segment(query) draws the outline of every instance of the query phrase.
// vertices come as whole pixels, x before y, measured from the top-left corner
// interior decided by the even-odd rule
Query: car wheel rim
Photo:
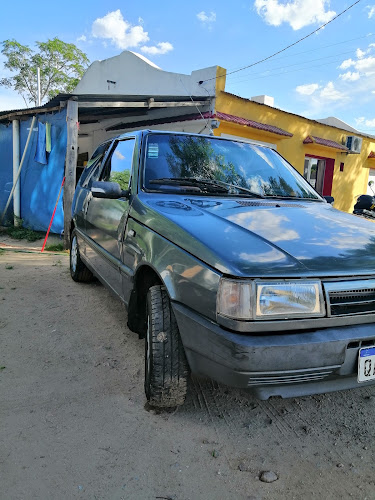
[[[76,271],[78,254],[78,249],[76,236],[75,235],[72,242],[70,258],[71,258],[71,268],[74,273]]]

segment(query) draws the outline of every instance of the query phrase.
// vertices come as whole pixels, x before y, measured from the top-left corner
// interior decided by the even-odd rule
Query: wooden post
[[[67,124],[67,146],[65,166],[65,178],[63,202],[64,204],[64,249],[70,249],[70,235],[71,213],[72,203],[76,185],[76,169],[78,149],[78,102],[73,100],[68,100],[67,105],[67,114],[66,118]]]

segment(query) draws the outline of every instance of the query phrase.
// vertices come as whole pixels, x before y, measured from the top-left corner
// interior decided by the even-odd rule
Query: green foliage
[[[0,255],[4,254],[5,252],[5,250],[1,248],[0,249]]]
[[[182,137],[171,136],[169,141],[172,154],[167,154],[167,160],[174,177],[194,177],[202,179],[207,179],[215,181],[219,181],[244,187],[248,187],[245,178],[236,171],[234,164],[230,161],[226,163],[223,155],[216,154],[209,139],[202,137]]]
[[[89,61],[85,53],[72,44],[66,43],[56,37],[46,42],[36,42],[36,51],[26,45],[22,45],[14,39],[2,41],[2,53],[5,58],[4,67],[15,74],[10,77],[0,79],[0,86],[12,88],[22,96],[26,104],[31,103],[37,105],[37,67],[40,67],[41,91],[41,101],[50,99],[60,93],[71,93],[79,81],[88,65]]]
[[[6,232],[11,238],[21,240],[21,239],[25,239],[28,241],[33,242],[43,238],[44,237],[44,233],[37,232],[30,229],[25,228],[21,225],[19,226],[12,226],[8,228],[6,228]]]
[[[125,170],[121,172],[112,172],[110,176],[110,181],[113,182],[117,182],[120,186],[122,190],[127,190],[128,188],[130,176],[130,172],[129,170]]]
[[[45,251],[49,251],[56,252],[64,251],[64,245],[61,243],[59,243],[57,244],[46,245],[45,247]]]

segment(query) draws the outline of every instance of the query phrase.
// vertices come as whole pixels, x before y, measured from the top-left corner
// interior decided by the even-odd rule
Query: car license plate
[[[363,348],[359,349],[358,366],[358,379],[357,377],[358,382],[364,382],[372,380],[375,380],[375,346]]]

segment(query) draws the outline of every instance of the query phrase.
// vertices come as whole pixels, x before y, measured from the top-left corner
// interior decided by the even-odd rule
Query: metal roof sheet
[[[314,143],[323,146],[331,148],[337,149],[348,152],[348,148],[337,142],[323,138],[318,137],[309,135],[304,139],[303,143],[305,144],[309,144]]]

